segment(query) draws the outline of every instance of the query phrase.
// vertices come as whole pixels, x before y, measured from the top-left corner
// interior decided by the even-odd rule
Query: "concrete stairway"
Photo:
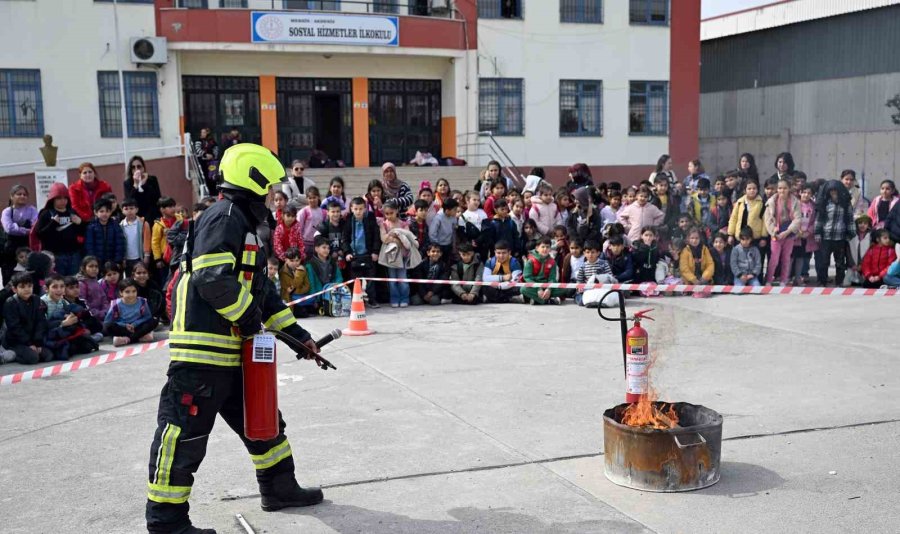
[[[424,180],[429,181],[434,189],[438,179],[445,178],[449,181],[451,188],[465,191],[473,187],[479,176],[481,169],[477,167],[462,166],[456,167],[409,167],[397,167],[397,172],[400,179],[408,183],[413,190],[414,194],[418,191],[419,183]],[[364,168],[307,169],[304,175],[314,181],[324,196],[328,196],[327,189],[332,176],[342,176],[346,187],[345,193],[348,198],[362,195],[366,192],[368,184],[371,180],[382,178],[380,168],[374,167]]]

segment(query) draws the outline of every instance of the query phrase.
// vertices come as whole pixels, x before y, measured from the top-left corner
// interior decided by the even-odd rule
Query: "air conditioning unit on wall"
[[[130,49],[132,62],[136,64],[144,64],[163,65],[167,63],[167,39],[164,37],[134,37],[130,39]]]

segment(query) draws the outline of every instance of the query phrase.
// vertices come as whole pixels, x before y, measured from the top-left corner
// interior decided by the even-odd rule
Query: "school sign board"
[[[328,44],[373,46],[399,46],[399,17],[351,15],[324,13],[292,12],[251,12],[251,27],[252,43]]]
[[[49,195],[49,189],[55,183],[61,183],[67,186],[67,173],[66,169],[54,168],[37,168],[35,171],[35,197],[37,209],[42,209],[46,203]]]

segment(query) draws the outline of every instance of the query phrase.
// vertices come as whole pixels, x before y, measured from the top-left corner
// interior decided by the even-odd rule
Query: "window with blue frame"
[[[669,25],[669,0],[630,0],[630,6],[629,12],[631,24]]]
[[[41,137],[44,133],[40,71],[36,69],[0,69],[0,137]]]
[[[160,137],[156,72],[124,72],[124,90],[129,137]],[[99,71],[98,75],[99,103],[101,137],[118,137],[122,135],[121,129],[119,80],[117,71]]]
[[[220,7],[223,8],[240,9],[244,9],[248,8],[248,0],[220,0]]]
[[[560,0],[560,22],[569,23],[602,23],[602,0]]]
[[[661,136],[668,135],[668,82],[662,81],[631,81],[630,85],[629,108],[629,134],[634,135],[657,135]]]
[[[176,0],[176,7],[182,8],[195,9],[208,9],[208,0]]]
[[[602,136],[602,82],[589,80],[560,80],[559,113],[559,130],[560,136]]]
[[[522,0],[478,0],[477,5],[479,18],[490,19],[522,19]]]
[[[317,10],[332,11],[340,11],[340,0],[283,0],[283,9]]]
[[[523,80],[510,78],[480,78],[479,83],[479,129],[483,131],[488,130],[497,135],[520,136],[524,134],[523,87]]]
[[[374,0],[372,7],[374,12],[379,13],[399,13],[400,0]]]

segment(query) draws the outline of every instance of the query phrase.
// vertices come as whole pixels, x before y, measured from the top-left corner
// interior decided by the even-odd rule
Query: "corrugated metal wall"
[[[873,74],[900,71],[900,4],[850,14],[806,22],[718,39],[703,41],[701,48],[701,92],[705,93],[772,86],[809,81],[862,76]]]
[[[887,131],[897,130],[889,115],[897,111],[885,106],[886,101],[900,92],[900,72],[889,74],[801,83],[762,88],[701,94],[700,117],[700,138],[711,138],[779,135],[786,130],[795,135],[850,132]]]

